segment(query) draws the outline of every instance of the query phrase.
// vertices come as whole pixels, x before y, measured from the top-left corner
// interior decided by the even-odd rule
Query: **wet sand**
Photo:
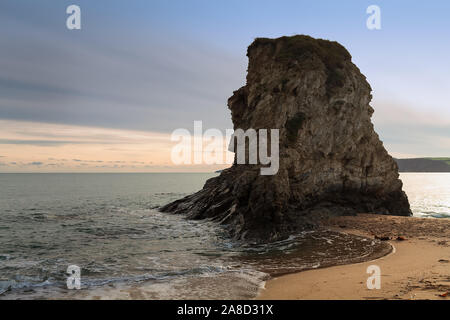
[[[325,218],[320,222],[324,228],[347,233],[361,235],[371,238],[390,238],[389,242],[394,248],[393,252],[381,258],[366,262],[305,271],[282,276],[269,280],[256,299],[391,299],[427,299],[450,300],[450,293],[445,297],[438,296],[450,291],[450,220],[444,219],[384,216],[364,214],[352,217],[341,217]],[[366,268],[371,265],[376,265],[380,267],[381,273],[381,288],[369,290],[366,283],[369,275]]]

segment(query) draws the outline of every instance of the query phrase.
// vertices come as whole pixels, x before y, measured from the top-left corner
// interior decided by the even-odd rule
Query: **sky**
[[[396,157],[450,156],[450,89],[448,52],[450,48],[450,2],[376,1],[225,0],[128,0],[38,0],[1,0],[0,9],[0,172],[98,172],[211,171],[225,166],[197,165],[173,165],[170,155],[174,142],[169,139],[174,129],[183,128],[193,131],[194,120],[203,120],[203,129],[216,128],[224,131],[232,125],[226,102],[235,90],[244,85],[247,65],[246,48],[256,38],[300,34],[337,41],[346,47],[373,89],[373,121],[377,132],[390,154]],[[81,8],[81,30],[68,30],[66,26],[66,8],[73,3]],[[367,7],[374,4],[381,8],[381,30],[367,30]]]

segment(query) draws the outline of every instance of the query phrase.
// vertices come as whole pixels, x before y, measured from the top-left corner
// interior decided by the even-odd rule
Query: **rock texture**
[[[247,53],[249,60],[247,82],[245,86],[234,92],[228,103],[235,129],[280,129],[280,165],[278,173],[272,176],[260,176],[260,165],[236,164],[225,170],[217,177],[208,180],[201,191],[160,208],[162,212],[185,213],[192,219],[210,218],[225,224],[235,238],[268,241],[282,238],[291,233],[314,225],[314,216],[326,214],[376,213],[409,216],[411,212],[406,194],[402,190],[402,183],[399,179],[397,164],[384,148],[371,123],[371,116],[374,111],[369,104],[371,97],[371,88],[366,79],[352,62],[349,52],[339,43],[300,35],[275,39],[258,38],[250,45]]]

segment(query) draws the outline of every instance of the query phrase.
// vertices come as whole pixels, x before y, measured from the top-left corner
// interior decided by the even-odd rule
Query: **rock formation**
[[[185,213],[189,218],[198,219],[210,218],[224,224],[235,238],[268,241],[282,238],[291,233],[314,225],[314,217],[323,214],[344,214],[369,213],[411,216],[410,207],[399,176],[397,164],[384,148],[371,123],[371,116],[374,111],[369,104],[371,97],[371,88],[366,79],[351,61],[351,56],[343,46],[335,42],[299,35],[274,39],[258,38],[248,48],[249,65],[246,85],[235,92],[227,102],[231,112],[234,129],[280,129],[279,152],[279,170],[277,174],[265,176],[260,174],[261,165],[235,164],[218,176],[207,181],[201,191],[164,206],[160,211],[175,213]]]

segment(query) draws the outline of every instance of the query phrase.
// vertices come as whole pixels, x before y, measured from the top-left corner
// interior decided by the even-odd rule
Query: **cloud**
[[[390,152],[394,154],[422,157],[431,156],[450,156],[450,118],[445,116],[440,116],[433,113],[414,108],[414,106],[406,106],[402,103],[389,101],[378,101],[373,104],[375,111],[373,118],[376,132],[380,135],[380,139],[383,140],[385,145]]]
[[[76,144],[85,144],[86,142],[81,141],[77,141],[51,140],[24,140],[4,139],[0,139],[0,145],[7,145],[11,144],[16,145],[26,145],[47,146],[55,146],[59,145]]]
[[[76,37],[66,30],[58,31],[44,24],[34,25],[23,19],[11,19],[11,12],[17,12],[11,3],[0,15],[0,43],[2,50],[0,61],[0,118],[104,127],[171,132],[175,128],[192,126],[192,121],[200,119],[211,127],[225,128],[232,126],[226,102],[233,91],[243,84],[246,65],[245,57],[237,58],[210,45],[179,37],[162,38],[155,33],[131,29],[127,35],[116,39],[112,31],[100,30],[100,22],[92,21],[95,26],[92,33],[81,33]],[[46,7],[36,4],[26,11],[28,15],[40,15]]]
[[[33,162],[28,163],[28,165],[35,166],[39,166],[43,165],[43,162],[35,161]]]
[[[119,168],[124,169],[129,168],[138,170],[151,159],[162,164],[170,155],[171,144],[170,135],[166,134],[150,132],[122,130],[88,127],[4,120],[0,120],[0,145],[2,145],[2,157],[7,156],[9,160],[15,162],[16,169],[20,169],[24,171],[37,170],[36,168],[45,168],[72,171],[76,168],[86,168],[90,170],[97,165],[105,163],[111,168],[115,165]],[[49,138],[44,140],[40,137]]]

